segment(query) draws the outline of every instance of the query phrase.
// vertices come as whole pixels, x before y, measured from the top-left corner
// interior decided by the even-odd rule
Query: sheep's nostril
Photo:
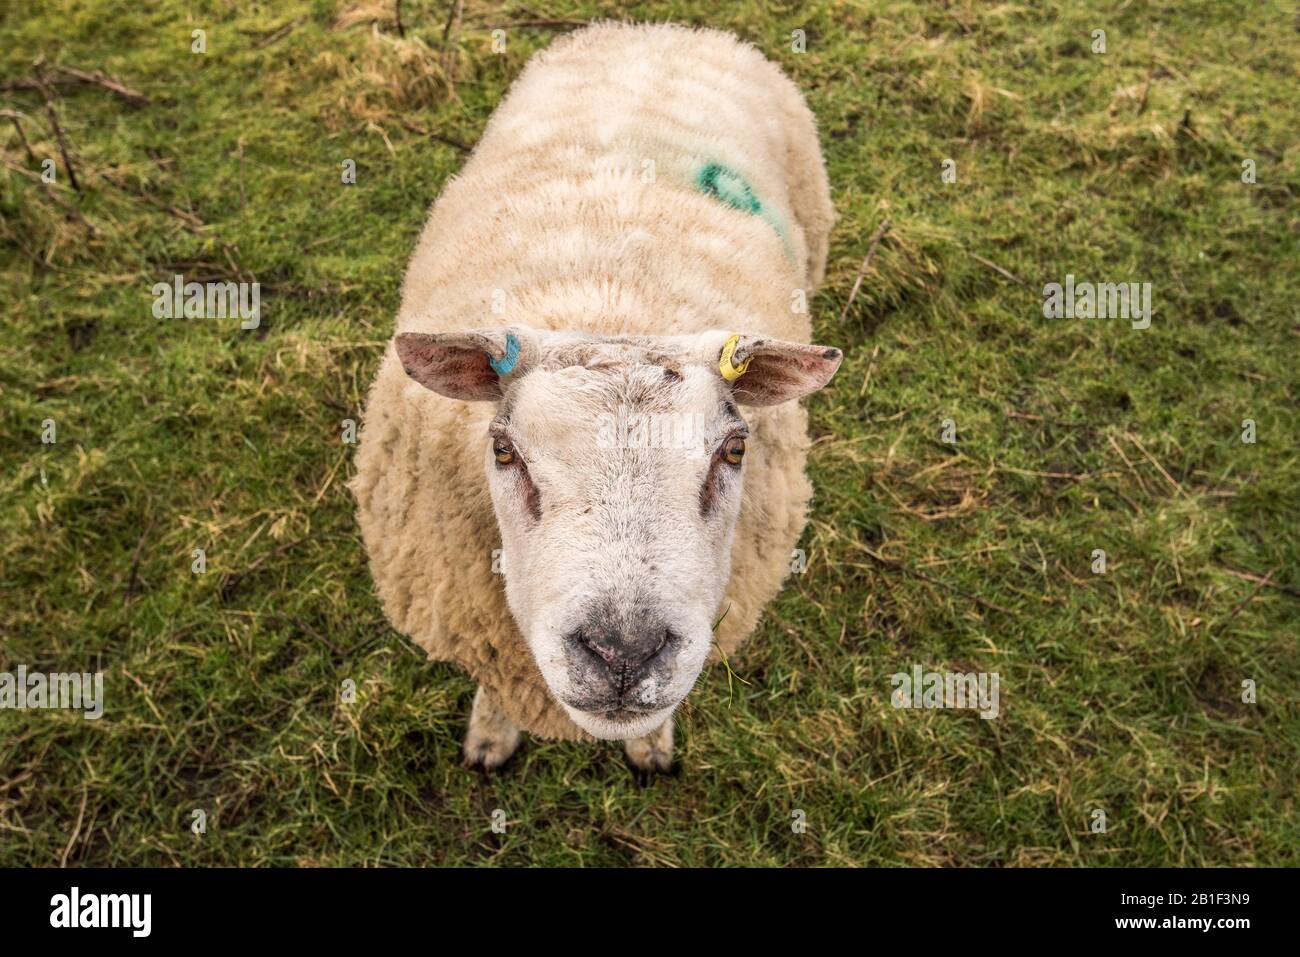
[[[636,637],[630,636],[620,643],[616,656],[618,661],[629,674],[635,677],[643,676],[652,664],[675,645],[677,638],[676,634],[669,629],[664,629],[659,632]]]
[[[577,638],[583,647],[610,666],[614,666],[622,658],[619,650],[612,644],[604,642],[585,633],[580,631]]]
[[[680,642],[680,637],[670,629],[664,629],[656,645],[651,652],[647,655],[642,664],[648,664],[668,652],[672,652]]]
[[[581,628],[569,633],[566,638],[578,660],[584,660],[603,673],[602,677],[623,694],[647,678],[653,667],[666,655],[673,653],[680,643],[680,636],[669,628],[646,628],[622,631],[606,628]]]
[[[566,634],[564,639],[570,654],[580,660],[588,660],[594,663],[601,662],[608,664],[608,649],[603,646],[591,635],[583,630],[579,629]]]
[[[638,685],[647,678],[658,663],[666,656],[674,653],[680,639],[671,629],[663,629],[653,641],[644,641],[631,646],[633,650],[623,659],[623,668],[619,677],[620,691],[624,693]]]

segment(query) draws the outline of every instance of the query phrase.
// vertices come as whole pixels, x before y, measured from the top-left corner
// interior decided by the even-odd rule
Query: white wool
[[[800,342],[811,341],[809,316],[791,310],[799,289],[810,300],[823,275],[833,211],[813,118],[796,87],[755,49],[722,32],[608,24],[572,33],[532,59],[492,118],[462,173],[447,184],[435,204],[407,271],[396,331],[432,333],[511,325],[602,334],[669,335],[726,329]],[[494,693],[520,728],[544,737],[585,737],[553,701],[505,603],[503,583],[491,566],[499,535],[484,476],[483,448],[493,404],[460,402],[433,393],[407,378],[390,343],[370,395],[352,487],[378,593],[393,624],[437,659],[457,662]],[[793,402],[746,411],[752,438],[718,644],[728,654],[748,635],[787,574],[812,490],[803,472],[808,445],[805,411]],[[719,164],[753,190],[763,214],[741,211],[699,189],[698,172],[708,163]]]

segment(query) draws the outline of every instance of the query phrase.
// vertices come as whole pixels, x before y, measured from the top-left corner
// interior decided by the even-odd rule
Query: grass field
[[[0,329],[0,670],[104,671],[107,706],[98,722],[69,711],[0,711],[0,865],[1295,865],[1300,844],[1300,462],[1295,445],[1300,378],[1300,20],[1280,2],[827,3],[468,4],[449,21],[449,2],[367,3],[196,4],[57,1],[0,12],[0,107],[20,115],[0,119]],[[849,353],[832,387],[813,398],[815,513],[801,544],[808,557],[738,658],[706,672],[678,720],[680,774],[642,785],[615,746],[529,742],[499,778],[462,771],[458,751],[474,686],[452,666],[433,664],[385,623],[368,575],[346,483],[353,466],[340,424],[359,412],[398,303],[399,279],[429,206],[531,53],[582,21],[607,16],[686,22],[735,30],[789,70],[819,118],[838,214],[827,281],[813,303],[817,338]],[[998,672],[1001,715],[891,708],[889,675],[913,669]],[[261,283],[262,321],[154,319],[151,288],[173,276]],[[1145,330],[1123,319],[1043,318],[1043,284],[1150,281],[1154,316]],[[145,102],[68,71],[113,76]],[[850,302],[873,233],[890,221]],[[359,687],[354,705],[338,702],[346,678]],[[356,185],[340,183],[344,160],[356,161]]]

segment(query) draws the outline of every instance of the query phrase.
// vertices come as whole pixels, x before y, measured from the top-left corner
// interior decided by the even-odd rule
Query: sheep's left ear
[[[395,337],[396,352],[408,376],[433,391],[450,398],[468,401],[497,400],[503,397],[503,381],[507,376],[521,374],[534,351],[531,336],[520,328],[498,328],[437,334],[401,333]]]
[[[733,396],[739,404],[760,406],[773,405],[802,397],[824,387],[836,372],[843,358],[843,351],[832,347],[797,343],[754,335],[729,334],[715,354],[719,374],[731,384]]]

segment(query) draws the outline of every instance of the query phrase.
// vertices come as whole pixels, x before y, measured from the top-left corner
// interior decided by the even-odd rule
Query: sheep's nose
[[[566,635],[566,641],[579,659],[587,661],[621,695],[635,687],[648,676],[653,666],[674,650],[679,641],[678,636],[658,620],[648,619],[624,628],[618,628],[608,624],[589,624]]]

